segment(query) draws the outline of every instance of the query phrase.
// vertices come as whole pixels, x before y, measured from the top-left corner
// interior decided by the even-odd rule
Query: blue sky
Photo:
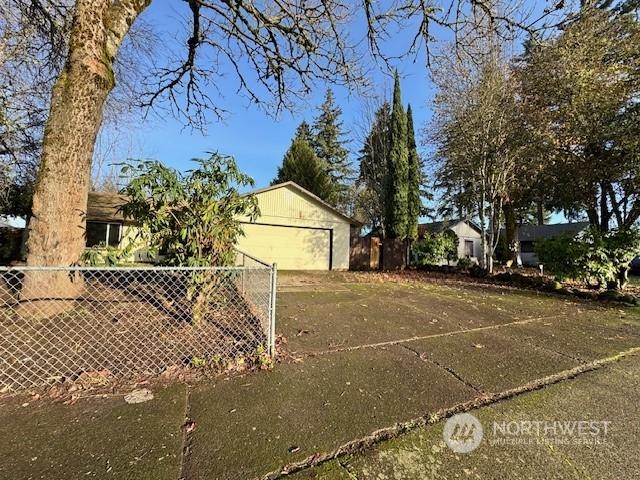
[[[168,115],[143,122],[132,132],[130,142],[134,147],[128,149],[127,154],[135,157],[156,159],[175,168],[183,170],[189,168],[189,158],[206,156],[207,151],[218,151],[235,157],[241,169],[255,179],[257,188],[267,185],[273,178],[298,124],[304,120],[311,123],[328,85],[319,84],[307,101],[301,104],[295,113],[284,112],[277,118],[268,115],[256,107],[247,107],[247,99],[236,96],[237,80],[231,75],[219,78],[217,86],[224,94],[221,104],[231,112],[223,122],[215,121],[208,125],[206,133],[185,128],[181,122]],[[407,59],[396,65],[401,75],[403,102],[411,104],[418,136],[431,117],[434,88],[430,81],[424,59],[424,52],[420,52],[417,59]],[[166,0],[153,1],[142,19],[152,25],[161,38],[177,37],[172,46],[161,45],[161,50],[177,51],[185,45],[179,39],[186,34],[181,25],[187,12],[186,3]],[[339,87],[332,86],[338,103],[343,111],[343,120],[354,166],[362,132],[363,114],[367,102]],[[379,96],[391,90],[392,82],[389,72],[381,68],[377,68],[372,71],[371,79]],[[410,32],[392,32],[388,48],[402,48],[408,44]],[[536,9],[544,7],[546,1],[532,2]],[[355,25],[353,31],[356,38],[360,27]]]
[[[320,82],[306,102],[300,103],[297,112],[282,112],[276,119],[254,106],[247,107],[247,99],[236,96],[237,80],[231,74],[220,79],[218,86],[224,94],[221,104],[230,111],[223,122],[215,121],[208,125],[205,134],[183,127],[182,123],[168,115],[161,119],[152,119],[143,123],[135,138],[132,154],[146,158],[153,158],[179,169],[188,168],[190,158],[204,156],[209,151],[217,151],[234,156],[241,169],[253,177],[258,187],[267,185],[273,178],[298,124],[304,120],[311,122],[328,86]],[[410,60],[397,65],[402,77],[403,99],[405,103],[411,103],[417,128],[421,128],[430,116],[429,104],[433,91],[424,62],[421,58],[415,63]],[[358,150],[365,101],[343,88],[331,86],[334,91],[337,103],[343,110],[343,121],[354,161]],[[153,25],[158,34],[179,35],[182,30],[179,25],[187,11],[185,2],[153,1],[142,19]],[[373,71],[372,79],[377,93],[383,94],[392,88],[392,77],[380,68]],[[174,48],[178,49],[183,46],[177,42]],[[400,34],[394,39],[399,40]]]

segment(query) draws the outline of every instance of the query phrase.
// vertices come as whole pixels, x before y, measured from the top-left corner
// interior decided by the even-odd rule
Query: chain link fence
[[[123,268],[47,267],[0,267],[0,391],[11,391],[75,380],[84,373],[100,372],[115,376],[124,376],[157,374],[172,366],[218,363],[263,351],[273,356],[275,331],[275,296],[276,268],[240,252],[235,267],[145,267]]]

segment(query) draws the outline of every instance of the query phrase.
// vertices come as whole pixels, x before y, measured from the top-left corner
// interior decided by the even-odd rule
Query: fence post
[[[271,357],[275,357],[275,332],[276,310],[276,295],[277,273],[277,264],[273,263],[271,267],[270,290],[269,320],[268,350]]]
[[[245,266],[246,257],[244,253],[242,253],[242,268],[243,266],[241,273],[241,289],[243,297],[244,297],[246,293],[245,286],[245,280],[246,268],[245,270],[246,264]]]

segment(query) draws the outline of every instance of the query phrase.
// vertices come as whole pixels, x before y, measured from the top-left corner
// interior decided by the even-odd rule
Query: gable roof
[[[88,196],[86,217],[87,221],[102,221],[106,222],[111,221],[125,221],[124,217],[120,209],[127,201],[127,196],[119,194],[100,192],[89,192]]]
[[[246,193],[245,195],[254,195],[282,188],[291,188],[295,190],[321,206],[347,221],[352,225],[357,226],[362,226],[363,223],[355,219],[348,216],[330,204],[303,187],[292,181],[288,181],[282,183],[258,189],[256,189]]]
[[[551,238],[565,234],[576,235],[589,226],[589,222],[575,222],[573,223],[565,223],[541,225],[524,224],[519,227],[518,236],[520,241],[532,241]]]
[[[441,233],[451,228],[459,223],[463,222],[467,224],[480,233],[480,229],[472,222],[466,219],[448,219],[442,221],[423,223],[418,225],[418,232],[419,236],[423,236],[427,232],[434,234]]]
[[[90,192],[87,205],[87,221],[126,221],[119,208],[127,202],[127,197],[123,195],[110,193],[98,192]],[[253,194],[255,195],[280,188],[287,187],[294,189],[314,202],[331,211],[338,216],[349,222],[351,225],[362,226],[362,222],[347,216],[343,213],[311,192],[305,189],[294,182],[289,181],[283,183],[251,191],[244,194],[246,196]]]

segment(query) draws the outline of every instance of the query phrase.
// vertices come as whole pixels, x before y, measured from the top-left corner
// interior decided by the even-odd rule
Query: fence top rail
[[[148,271],[223,271],[254,270],[265,270],[272,267],[261,262],[259,266],[254,266],[250,267],[244,266],[213,266],[209,267],[205,266],[198,267],[178,266],[118,266],[114,267],[100,266],[4,266],[0,267],[0,272],[23,271]]]
[[[257,263],[264,266],[265,267],[271,268],[272,266],[264,261],[257,258],[243,251],[236,249],[236,252],[241,255],[252,260]]]

